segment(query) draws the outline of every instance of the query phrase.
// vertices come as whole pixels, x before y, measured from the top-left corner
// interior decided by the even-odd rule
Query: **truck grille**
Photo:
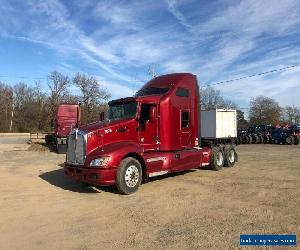
[[[84,164],[86,148],[86,139],[85,134],[80,131],[76,131],[78,132],[73,132],[69,135],[68,139],[67,158],[67,162],[71,164],[83,165]]]

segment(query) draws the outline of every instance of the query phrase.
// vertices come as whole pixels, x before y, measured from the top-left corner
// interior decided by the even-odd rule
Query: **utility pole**
[[[11,133],[12,131],[13,122],[14,110],[14,104],[12,104],[12,109],[11,116],[10,125],[10,129],[9,129]]]

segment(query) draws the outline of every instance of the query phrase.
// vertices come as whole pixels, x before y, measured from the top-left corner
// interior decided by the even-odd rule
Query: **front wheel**
[[[130,157],[129,157],[122,160],[119,167],[117,171],[116,182],[117,189],[118,189],[120,193],[128,195],[129,194],[134,193],[138,189],[141,184],[142,178],[142,170],[140,162],[134,158]]]

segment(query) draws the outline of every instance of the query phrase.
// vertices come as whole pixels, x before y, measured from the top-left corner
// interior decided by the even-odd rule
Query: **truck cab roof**
[[[111,101],[107,104],[112,105],[119,103],[139,101],[148,102],[159,102],[159,101],[162,97],[166,95],[185,78],[187,77],[191,77],[191,76],[195,77],[193,74],[189,73],[175,73],[171,74],[168,74],[159,76],[152,79],[145,84],[134,96],[135,97],[130,97],[122,98]]]

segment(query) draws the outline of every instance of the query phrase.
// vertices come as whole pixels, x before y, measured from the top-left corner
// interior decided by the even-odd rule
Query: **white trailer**
[[[217,110],[201,111],[201,139],[205,140],[209,140],[226,141],[230,140],[234,141],[237,136],[237,114],[236,110],[215,109]]]

